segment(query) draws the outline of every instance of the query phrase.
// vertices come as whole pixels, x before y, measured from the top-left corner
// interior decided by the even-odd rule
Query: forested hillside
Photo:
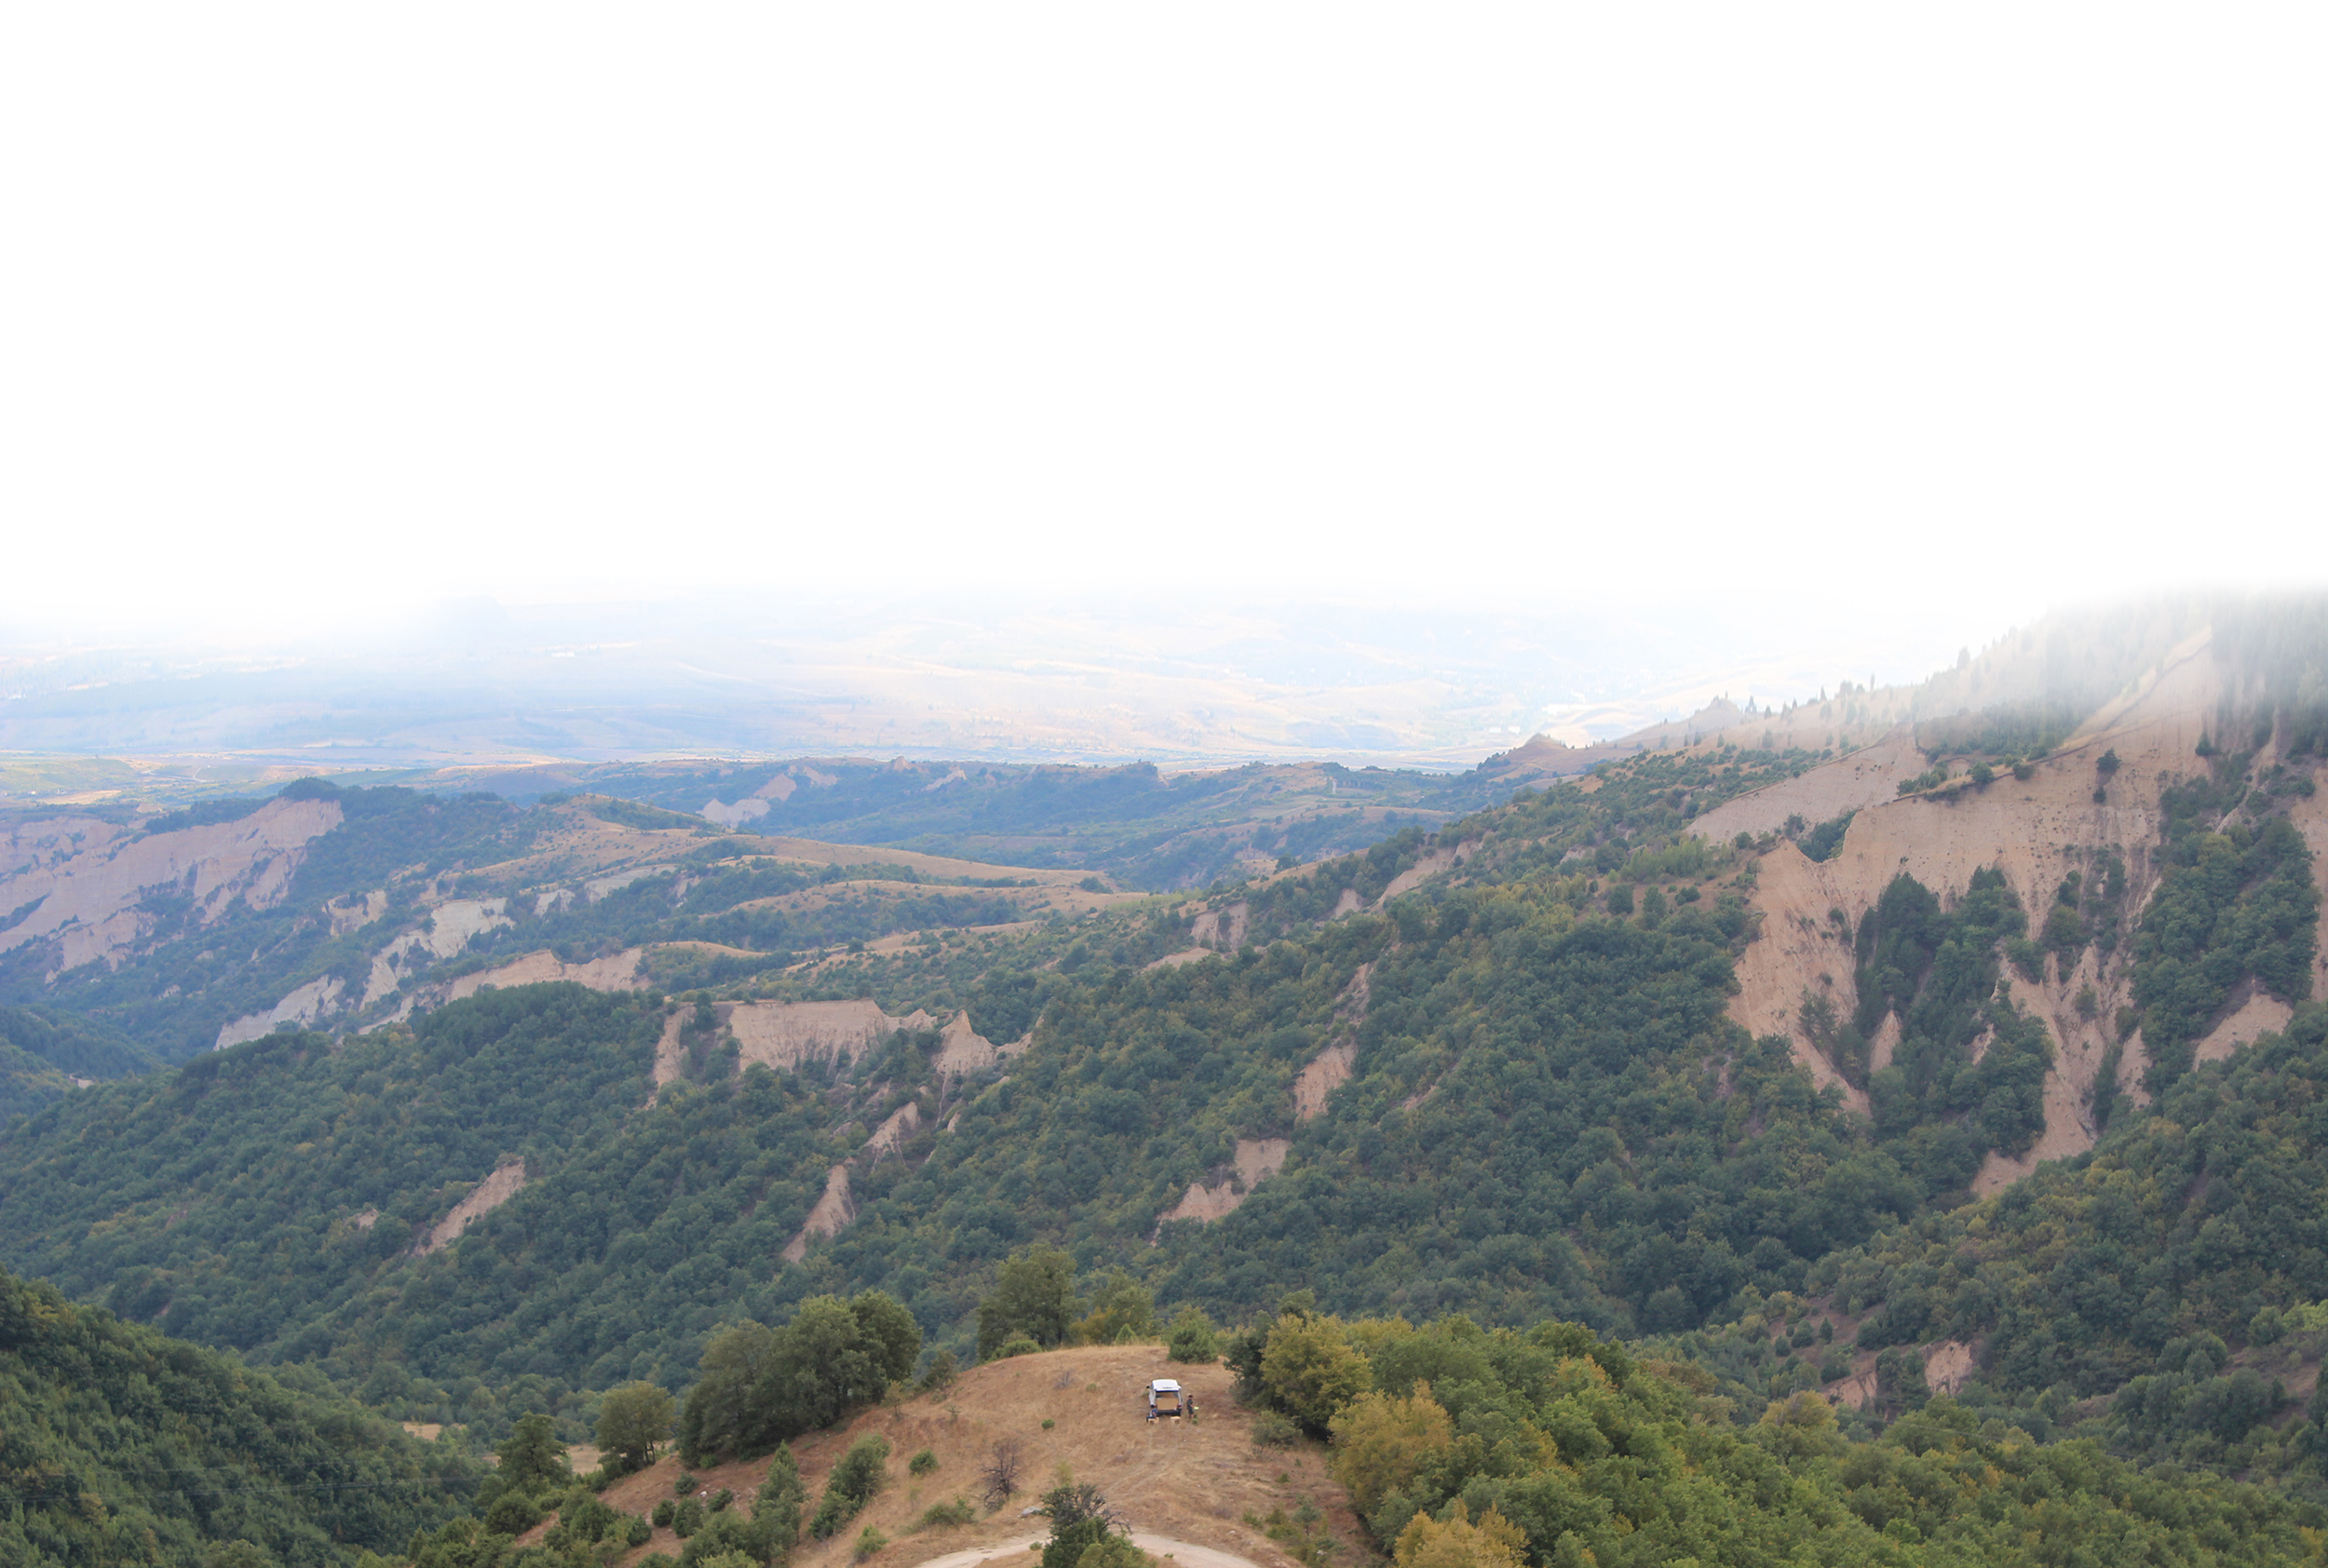
[[[131,1040],[91,1021],[43,1007],[0,1007],[0,1124],[66,1095],[78,1087],[150,1071],[159,1065],[159,1060]]]
[[[480,1471],[448,1449],[413,1440],[394,1426],[321,1389],[311,1372],[282,1381],[247,1370],[232,1358],[66,1301],[52,1286],[0,1273],[0,1560],[20,1568],[123,1564],[274,1563],[288,1568],[352,1564],[367,1550],[386,1554],[457,1510],[474,1489]]]
[[[2321,1513],[2260,1487],[2192,1479],[2163,1466],[2145,1472],[2083,1440],[2040,1446],[2023,1430],[1942,1399],[1892,1422],[1875,1440],[1851,1440],[1826,1401],[1807,1394],[1735,1410],[1696,1366],[1639,1357],[1567,1322],[1488,1332],[1462,1317],[1414,1327],[1402,1319],[1340,1321],[1302,1299],[1239,1338],[1228,1354],[1247,1395],[1333,1443],[1333,1464],[1377,1548],[1400,1561],[1657,1566],[1670,1563],[1972,1565],[2294,1563],[2316,1561]]]
[[[640,803],[587,795],[537,806],[312,786],[252,812],[165,830],[233,837],[240,875],[138,913],[118,961],[65,971],[113,1016],[212,1027],[160,980],[252,942],[250,996],[292,984],[355,997],[333,1030],[284,1027],[161,1073],[72,1090],[0,1132],[0,1261],[138,1321],[321,1379],[391,1413],[498,1440],[537,1408],[578,1439],[633,1379],[684,1395],[733,1323],[782,1326],[819,1298],[894,1297],[935,1352],[995,1353],[991,1307],[1008,1260],[1044,1256],[1091,1294],[1033,1339],[1049,1345],[1130,1301],[1265,1327],[1291,1290],[1344,1318],[1367,1386],[1408,1399],[1377,1353],[1424,1322],[1440,1337],[1563,1320],[1666,1365],[1617,1420],[1725,1466],[1784,1449],[1790,1520],[1860,1521],[1919,1561],[1982,1561],[2057,1493],[2160,1561],[2269,1560],[2299,1520],[2276,1500],[2320,1492],[2328,1272],[2306,1204],[2328,1174],[2311,1103],[2328,1094],[2328,1009],[2317,1005],[2321,750],[2304,694],[2186,637],[2170,656],[2118,650],[2133,682],[2088,721],[1953,727],[1944,751],[1835,759],[1821,709],[1626,759],[1323,860],[1287,863],[1194,894],[1139,896],[1074,872],[724,834]],[[1509,1388],[1471,1413],[1476,1367],[1397,1418],[1496,1444],[1551,1407]],[[1515,1512],[1575,1484],[1518,1455],[1470,1467],[1416,1507]],[[1644,1551],[1571,1523],[1525,1532],[1532,1561]],[[43,1061],[95,1061],[102,1037],[49,1014]],[[1820,1391],[1841,1424],[1804,1435],[1807,1405],[1755,1427],[1763,1405]],[[1896,1501],[1979,1468],[1970,1512]],[[2187,1489],[2185,1468],[2270,1481],[2270,1495]],[[410,820],[435,859],[408,858],[383,823]],[[92,928],[54,924],[51,953]]]
[[[1337,1308],[1512,1323],[1556,1314],[1620,1333],[1681,1334],[1736,1320],[1766,1299],[1827,1293],[1848,1250],[1956,1210],[1987,1154],[2019,1155],[2039,1128],[2051,1040],[2012,992],[2028,912],[2001,880],[1980,877],[1953,908],[1901,876],[1855,935],[1860,1013],[1831,1019],[1838,1042],[1865,1037],[1895,1007],[1908,1020],[1900,1050],[1873,1078],[1873,1120],[1813,1088],[1786,1041],[1751,1038],[1727,1017],[1735,958],[1761,938],[1753,903],[1764,858],[1784,840],[1714,845],[1688,829],[1722,800],[1796,776],[1816,758],[1722,749],[1645,756],[1425,836],[1418,831],[1204,902],[1154,901],[1007,935],[911,945],[696,1000],[555,986],[494,991],[367,1036],[274,1035],[161,1079],[88,1089],[7,1135],[0,1254],[138,1317],[268,1359],[315,1360],[344,1385],[418,1418],[506,1425],[514,1387],[585,1414],[592,1391],[635,1376],[682,1386],[709,1330],[730,1313],[769,1318],[813,1293],[887,1288],[936,1336],[963,1349],[990,1269],[1011,1248],[1044,1240],[1235,1321],[1302,1281]],[[720,1047],[747,1019],[859,987],[926,1029],[765,1069]],[[804,879],[795,868],[706,865],[681,896],[717,903]],[[522,1183],[448,1246],[423,1247],[467,1192],[505,1167]],[[1030,1036],[1024,1053],[950,1065],[939,1028],[956,1014],[985,1041]],[[2311,907],[2264,922],[2308,963]],[[1791,1377],[1812,1385],[1853,1371],[1821,1345]],[[1198,943],[1233,915],[1241,945],[1225,954]],[[2164,942],[2158,921],[2129,916],[2134,944]],[[839,1223],[808,1223],[834,1190]]]
[[[177,1077],[96,1090],[42,1113],[9,1138],[0,1238],[7,1256],[141,1315],[271,1358],[318,1358],[347,1386],[421,1415],[494,1424],[516,1378],[572,1401],[630,1375],[679,1384],[721,1315],[775,1315],[810,1293],[882,1286],[960,1346],[993,1263],[1035,1239],[1135,1268],[1166,1295],[1240,1318],[1300,1278],[1347,1306],[1519,1321],[1553,1312],[1623,1331],[1685,1330],[1734,1312],[1741,1291],[1801,1291],[1813,1263],[1901,1218],[1959,1201],[1972,1165],[2018,1124],[1974,1113],[2014,1084],[2015,1058],[1993,1050],[1958,1090],[1875,1129],[1813,1091],[1780,1044],[1755,1044],[1724,1016],[1732,956],[1751,941],[1754,850],[1711,846],[1685,830],[1707,804],[1803,767],[1802,758],[1727,751],[1640,759],[1587,791],[1561,785],[1429,842],[1413,833],[1246,896],[1246,946],[1228,956],[1189,947],[1190,906],[1148,906],[986,947],[914,949],[862,966],[891,1014],[958,1008],[990,1040],[1035,1024],[1025,1054],[964,1073],[943,1072],[937,1031],[772,1073],[706,1051],[649,1101],[656,1036],[716,1041],[718,1015],[550,988],[492,993],[359,1041],[286,1034],[226,1052]],[[451,1247],[416,1257],[413,1240],[489,1171],[522,1159],[525,1186]],[[849,1222],[783,1265],[837,1167],[846,1170]],[[1420,873],[1425,881],[1374,913],[1362,906]],[[1347,1082],[1316,1070],[1337,1048]]]
[[[1343,897],[1377,898],[1435,852],[1418,832],[1255,893],[1252,935],[1284,934],[1228,957],[1191,947],[1192,908],[1136,905],[1093,922],[864,959],[859,970],[893,1015],[960,1009],[991,1040],[1034,1029],[1026,1054],[966,1073],[941,1072],[936,1031],[782,1073],[735,1067],[715,1050],[656,1092],[650,1075],[659,1035],[696,1028],[694,1007],[558,986],[492,992],[370,1036],[277,1035],[219,1053],[172,1075],[88,1089],[7,1134],[0,1240],[7,1257],[136,1315],[270,1358],[319,1358],[346,1385],[430,1417],[493,1421],[511,1380],[531,1375],[567,1398],[638,1374],[677,1383],[722,1314],[775,1312],[825,1288],[888,1287],[936,1333],[962,1341],[986,1269],[1012,1246],[1039,1237],[1210,1285],[1185,1291],[1225,1312],[1272,1300],[1306,1234],[1234,1212],[1215,1228],[1161,1221],[1192,1185],[1221,1180],[1242,1142],[1292,1139],[1291,1165],[1259,1193],[1300,1195],[1344,1158],[1376,1163],[1338,1224],[1400,1227],[1427,1264],[1408,1283],[1500,1317],[1559,1308],[1617,1324],[1655,1294],[1631,1245],[1572,1255],[1569,1215],[1542,1216],[1512,1162],[1568,1159],[1576,1115],[1535,1129],[1494,1174],[1453,1132],[1481,1109],[1461,1076],[1529,1062],[1537,1098],[1587,1092],[1648,1137],[1685,1104],[1721,1124],[1720,1074],[1770,1098],[1775,1123],[1734,1152],[1692,1136],[1676,1155],[1739,1206],[1685,1306],[1658,1306],[1693,1323],[1732,1291],[1770,1225],[1749,1216],[1750,1167],[1797,1136],[1848,1158],[1851,1130],[1720,1019],[1729,951],[1749,935],[1734,882],[1753,860],[1682,836],[1690,790],[1712,797],[1800,766],[1793,759],[1645,763],[1588,796],[1570,787],[1478,828],[1469,862],[1495,885],[1318,923]],[[1549,875],[1572,847],[1623,844],[1617,822],[1633,833],[1646,906],[1672,894],[1673,912],[1611,917],[1586,874]],[[453,1246],[417,1257],[414,1240],[489,1172],[522,1160],[525,1186]],[[1293,1082],[1329,1039],[1351,1034],[1362,1070],[1322,1114],[1296,1122]],[[792,1268],[779,1259],[841,1161],[850,1163],[854,1223]],[[1404,1112],[1431,1157],[1379,1155],[1383,1106],[1431,1088],[1449,1088]],[[1836,1221],[1849,1237],[1923,1194],[1898,1183]],[[1543,973],[1520,984],[1486,977],[1484,961],[1525,941]],[[916,1125],[881,1155],[859,1152],[872,1130],[911,1104]],[[1441,1230],[1399,1215],[1445,1211],[1452,1182],[1480,1215]],[[1803,1259],[1765,1250],[1758,1264],[1793,1278]],[[847,975],[820,972],[788,994],[828,993]],[[1485,1270],[1474,1243],[1503,1235]]]

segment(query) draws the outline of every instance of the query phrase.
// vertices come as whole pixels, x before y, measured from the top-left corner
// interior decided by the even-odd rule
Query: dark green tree
[[[1067,1344],[1075,1318],[1074,1258],[1064,1249],[1038,1243],[1014,1250],[997,1268],[995,1287],[978,1308],[978,1347],[981,1359],[991,1358],[1011,1337],[1023,1334],[1046,1349]]]
[[[547,1413],[534,1413],[520,1419],[512,1435],[496,1448],[496,1476],[505,1488],[533,1494],[570,1485],[574,1476],[563,1444],[557,1440],[552,1420]]]
[[[788,1444],[778,1447],[769,1469],[755,1496],[751,1511],[752,1521],[765,1527],[776,1551],[788,1552],[797,1542],[804,1521],[805,1490],[793,1452]]]
[[[668,1391],[654,1384],[638,1380],[611,1390],[604,1396],[595,1431],[596,1444],[608,1458],[610,1469],[623,1474],[644,1468],[651,1462],[655,1448],[670,1435],[675,1403]]]

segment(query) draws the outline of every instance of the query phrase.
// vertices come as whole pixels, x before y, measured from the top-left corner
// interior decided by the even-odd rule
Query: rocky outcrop
[[[1240,900],[1219,909],[1208,910],[1197,915],[1192,923],[1191,939],[1199,947],[1233,953],[1244,945],[1250,925],[1251,906],[1248,901]]]
[[[1449,846],[1431,849],[1420,857],[1414,865],[1394,877],[1375,902],[1374,907],[1380,908],[1431,877],[1454,869],[1469,858],[1479,848],[1479,840],[1470,840]]]
[[[1186,1219],[1207,1223],[1225,1217],[1242,1205],[1255,1186],[1282,1169],[1291,1148],[1289,1139],[1238,1140],[1232,1167],[1211,1183],[1193,1183],[1180,1200],[1159,1217],[1152,1241],[1160,1235],[1163,1224]]]
[[[154,917],[142,907],[152,893],[164,891],[191,899],[196,920],[209,924],[238,899],[260,910],[281,902],[311,841],[341,824],[342,809],[334,801],[277,800],[237,820],[146,834],[68,831],[58,820],[34,825],[6,846],[7,859],[17,868],[0,879],[0,912],[28,912],[0,933],[0,953],[46,939],[58,943],[51,974],[99,961],[115,962],[152,928]]]
[[[610,992],[639,989],[647,983],[643,962],[644,949],[632,947],[616,953],[571,965],[547,951],[525,954],[494,968],[459,977],[447,987],[447,1000],[458,1000],[489,987],[501,988],[552,981],[573,981],[596,991]]]
[[[734,1034],[739,1048],[739,1067],[759,1063],[779,1071],[793,1071],[810,1062],[834,1060],[845,1051],[856,1055],[900,1030],[929,1030],[936,1021],[921,1009],[901,1017],[887,1016],[873,999],[859,1000],[797,1003],[756,1002],[720,1004],[718,1011],[724,1033]],[[693,1016],[684,1009],[669,1017],[657,1050],[653,1080],[658,1088],[681,1076],[685,1053],[681,1035]]]
[[[715,799],[708,800],[698,814],[720,826],[732,829],[739,828],[747,822],[765,816],[770,808],[765,798],[747,797],[729,805]]]
[[[834,1237],[854,1219],[855,1210],[851,1196],[847,1166],[845,1162],[829,1168],[825,1188],[801,1229],[780,1251],[785,1262],[794,1264],[803,1261],[811,1239]]]
[[[1333,1031],[1328,1044],[1297,1075],[1293,1087],[1296,1122],[1306,1121],[1323,1112],[1333,1090],[1347,1081],[1352,1073],[1358,1048],[1356,1030],[1363,1023],[1370,994],[1369,989],[1372,963],[1360,966],[1336,1004]]]
[[[1792,816],[1816,826],[1846,814],[1897,801],[1899,783],[1922,774],[1929,764],[1915,743],[1912,725],[1902,724],[1875,744],[1793,778],[1730,800],[1696,820],[1692,831],[1719,844],[1744,831],[1756,836],[1780,831]]]
[[[897,1155],[901,1147],[923,1125],[923,1118],[917,1103],[909,1101],[886,1118],[868,1139],[860,1153],[870,1165],[887,1156]]]
[[[1031,1043],[1031,1033],[1013,1042],[996,1045],[975,1032],[966,1010],[959,1012],[941,1034],[941,1047],[932,1065],[941,1078],[955,1079],[994,1067],[1028,1048]]]
[[[338,979],[326,975],[293,990],[272,1007],[223,1024],[211,1048],[221,1049],[268,1034],[279,1026],[310,1027],[338,1010],[344,987]]]
[[[446,1214],[413,1250],[419,1256],[426,1256],[453,1244],[477,1221],[509,1200],[528,1183],[523,1160],[508,1160],[501,1164]]]
[[[386,889],[374,889],[365,893],[329,899],[322,908],[333,938],[347,935],[383,917],[388,909],[389,897]]]

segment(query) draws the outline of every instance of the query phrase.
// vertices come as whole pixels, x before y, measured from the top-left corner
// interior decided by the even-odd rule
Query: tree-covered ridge
[[[1293,1172],[1361,1134],[1339,1111],[1295,1129],[1290,1084],[1321,1043],[1357,1022],[1345,1005],[1359,966],[1374,965],[1369,1039],[1387,1043],[1347,1116],[1364,1120],[1428,1061],[1453,1066],[1477,1034],[1523,1057],[1548,1030],[1562,1039],[1561,1065],[1534,1069],[1538,1098],[1583,1062],[1598,1081],[1630,1051],[1657,1054],[1634,1075],[1685,1099],[1706,1095],[1714,1055],[1745,1048],[1719,1021],[1729,944],[1746,937],[1742,900],[1708,884],[1750,863],[1698,844],[1661,776],[1653,792],[1620,773],[1593,798],[1571,787],[1513,819],[1517,846],[1489,818],[1471,827],[1482,886],[1442,909],[1404,900],[1225,959],[1145,971],[1139,966],[1186,944],[1185,913],[1161,908],[973,945],[933,944],[881,999],[894,1008],[966,1007],[989,1038],[1035,1037],[1005,1086],[938,1078],[931,1037],[900,1039],[845,1067],[735,1076],[711,1053],[708,1083],[672,1086],[650,1107],[646,1069],[665,1008],[551,986],[480,995],[399,1029],[338,1041],[278,1034],[149,1082],[91,1090],[14,1130],[0,1210],[4,1255],[117,1305],[265,1358],[316,1359],[342,1382],[415,1417],[505,1424],[519,1384],[567,1400],[634,1375],[677,1383],[723,1314],[771,1316],[824,1289],[890,1288],[933,1334],[967,1336],[984,1269],[1011,1246],[1040,1236],[1163,1269],[1218,1241],[1176,1236],[1150,1254],[1159,1215],[1231,1160],[1238,1139],[1301,1134]],[[1543,870],[1547,826],[1621,845],[1627,864],[1673,893],[1671,917],[1618,919],[1599,909],[1590,878]],[[855,1223],[797,1269],[778,1262],[834,1163],[854,1157],[871,1128],[910,1102],[922,1123],[895,1156],[852,1168]],[[524,1158],[530,1185],[447,1251],[413,1259],[412,1243],[467,1187],[509,1158]],[[1652,1294],[1603,1272],[1480,1306],[1499,1315],[1561,1306],[1613,1322]],[[1418,836],[1319,872],[1323,884],[1381,888],[1429,848]],[[1524,1191],[1500,1179],[1474,1199],[1552,1259],[1572,1245],[1524,1214]],[[718,910],[760,894],[765,870],[712,867],[682,896]],[[1229,1303],[1261,1301],[1301,1262],[1240,1256]],[[1375,1173],[1362,1193],[1471,1179],[1453,1163],[1404,1169],[1369,1151]],[[1492,978],[1497,952],[1514,947],[1549,964],[1544,997]],[[1575,1006],[1613,1021],[1589,1050],[1560,1010]],[[1797,1087],[1793,1119],[1832,1117]],[[1640,1028],[1618,1018],[1629,994],[1655,1020]],[[1451,1091],[1421,1110],[1425,1124],[1464,1103]],[[1689,1296],[1688,1319],[1719,1298],[1711,1283]]]
[[[1698,1368],[1644,1358],[1570,1322],[1485,1331],[1460,1316],[1415,1329],[1402,1319],[1339,1321],[1302,1300],[1231,1345],[1229,1358],[1248,1393],[1333,1440],[1333,1465],[1381,1549],[1407,1568],[1440,1562],[1649,1565],[1679,1563],[1976,1565],[2296,1563],[2315,1561],[2321,1515],[2262,1488],[2136,1468],[2085,1440],[2041,1445],[2022,1428],[1939,1399],[1865,1442],[1848,1440],[1828,1403],[1812,1395],[1768,1402],[1742,1425]]]
[[[323,991],[300,1016],[361,1027],[433,1000],[453,978],[545,948],[572,964],[644,947],[657,984],[775,984],[801,958],[898,934],[1013,924],[1030,914],[1032,879],[1003,874],[943,884],[900,864],[803,869],[757,853],[764,841],[751,832],[719,832],[697,817],[610,797],[546,795],[535,810],[482,794],[431,794],[395,785],[363,789],[306,778],[285,788],[279,799],[331,802],[343,820],[299,848],[287,889],[196,907],[189,882],[145,889],[128,947],[61,970],[55,941],[32,941],[0,956],[0,1000],[53,1007],[138,1041],[163,1060],[184,1060],[212,1046],[227,1022],[265,1015],[293,994]],[[995,810],[1034,833],[938,845],[1045,865],[1061,861],[1034,826],[1179,801],[1186,818],[1148,847],[1171,861],[1116,867],[1121,882],[1181,885],[1396,840],[1402,871],[1415,861],[1425,825],[1446,821],[1455,808],[1502,802],[1520,783],[1491,766],[1456,777],[1319,765],[1290,786],[1266,768],[1165,778],[1151,770],[1035,770],[1007,787],[929,790],[920,772],[863,768],[855,784],[881,812]],[[1808,753],[1633,760],[1623,773],[1670,772],[1675,822],[1702,802],[1808,766]],[[237,819],[265,803],[240,799],[206,802],[140,824],[146,837]],[[1316,876],[1273,893],[1278,923],[1320,918],[1345,892]],[[596,886],[604,859],[575,848],[575,818],[628,829],[627,863]],[[493,900],[450,952],[419,942],[446,899]],[[1364,898],[1376,898],[1389,878],[1365,875],[1380,856],[1359,865]],[[1404,813],[1391,805],[1428,796],[1438,805]],[[1320,802],[1300,792],[1318,784],[1332,791]],[[799,802],[832,792],[804,786]]]
[[[2046,1167],[1986,1204],[1929,1217],[1816,1265],[1807,1285],[1845,1314],[1863,1314],[1857,1343],[1867,1349],[1953,1339],[1978,1346],[1986,1397],[2065,1427],[2074,1408],[2106,1420],[2105,1431],[2122,1446],[2242,1468],[2284,1469],[2328,1446],[2305,1425],[2328,1413],[2319,1402],[2299,1421],[2283,1388],[2317,1368],[2328,1319],[2315,1309],[2328,1295],[2328,1231],[2317,1197],[2328,1185],[2328,1007],[2308,1003],[2284,1033],[2182,1075],[2149,1114],[2123,1121],[2091,1156]],[[2107,1407],[2078,1407],[2094,1397],[2110,1397]]]
[[[329,977],[360,990],[379,947],[417,914],[425,893],[438,879],[521,854],[538,825],[526,814],[487,795],[427,795],[404,788],[342,789],[321,779],[302,779],[285,788],[279,799],[332,801],[343,811],[342,824],[307,843],[283,899],[262,910],[238,896],[205,920],[186,888],[163,885],[147,890],[139,907],[143,930],[136,952],[116,963],[90,962],[56,973],[52,944],[34,941],[0,954],[0,1000],[79,1013],[137,1042],[162,1060],[182,1061],[210,1048],[226,1021],[271,1007],[298,985]],[[327,901],[375,889],[388,893],[387,909],[360,928],[337,932],[320,912]],[[208,820],[217,820],[231,803],[215,803]]]
[[[318,1034],[280,1034],[202,1058],[176,1071],[85,1090],[0,1134],[0,1225],[9,1263],[171,1332],[242,1350],[318,1355],[330,1342],[313,1337],[318,1320],[362,1294],[465,1190],[510,1157],[547,1169],[562,1165],[570,1150],[602,1142],[645,1100],[660,1012],[567,985],[484,995],[423,1019],[413,1031],[334,1041]]]
[[[21,1568],[102,1568],[129,1563],[200,1568],[221,1546],[247,1542],[281,1568],[353,1564],[366,1549],[386,1553],[456,1510],[474,1487],[478,1473],[449,1451],[420,1444],[375,1416],[321,1392],[294,1388],[218,1354],[68,1302],[52,1286],[0,1273],[0,1560]]]
[[[1167,774],[1147,762],[1114,767],[818,758],[803,763],[610,764],[587,771],[589,786],[682,813],[698,813],[713,802],[751,803],[758,814],[735,818],[742,831],[878,845],[1035,867],[1090,867],[1129,886],[1158,890],[1203,886],[1237,872],[1254,855],[1308,860],[1355,852],[1408,825],[1434,826],[1451,816],[1498,802],[1515,786],[1490,764],[1460,775],[1334,764],[1263,764]]]
[[[2310,787],[2311,778],[2277,764],[2259,779],[2252,774],[2250,754],[2216,755],[2210,772],[2166,789],[2161,797],[2164,874],[2144,914],[2134,945],[2134,996],[2151,1064],[2146,1085],[2154,1093],[2171,1085],[2191,1065],[2193,1044],[2212,1027],[2241,982],[2251,982],[2288,1002],[2309,997],[2320,908],[2310,850],[2283,810],[2296,785]]]
[[[591,902],[564,905],[543,914],[521,899],[510,912],[512,924],[474,939],[458,968],[481,968],[519,953],[548,949],[570,963],[649,943],[704,941],[749,951],[753,956],[732,960],[733,980],[779,974],[805,953],[842,944],[867,942],[896,932],[1008,924],[1024,918],[1025,907],[999,892],[946,885],[927,885],[911,868],[876,866],[829,867],[815,872],[754,857],[711,861],[698,874],[683,865],[680,872],[643,878]],[[812,907],[769,907],[759,902],[815,887],[834,895]],[[724,840],[711,854],[731,855],[737,846]]]
[[[46,1007],[0,1006],[0,1124],[73,1092],[76,1085],[128,1076],[154,1070],[159,1061],[134,1042],[88,1020]]]

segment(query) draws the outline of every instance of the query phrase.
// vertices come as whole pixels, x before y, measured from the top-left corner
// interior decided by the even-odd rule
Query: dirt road
[[[1208,1548],[1135,1531],[1130,1537],[1134,1544],[1151,1556],[1171,1561],[1178,1568],[1258,1568],[1250,1560]],[[1049,1535],[1045,1534],[999,1543],[990,1547],[962,1550],[927,1560],[914,1568],[976,1568],[990,1561],[999,1562],[1032,1552],[1038,1552]]]

